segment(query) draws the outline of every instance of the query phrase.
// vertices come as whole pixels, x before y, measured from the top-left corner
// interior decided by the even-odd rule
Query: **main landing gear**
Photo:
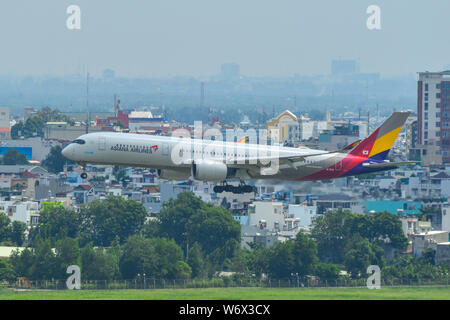
[[[244,184],[241,183],[237,186],[230,185],[225,183],[224,185],[218,185],[213,188],[214,193],[230,192],[234,194],[252,193],[256,192],[256,187]]]

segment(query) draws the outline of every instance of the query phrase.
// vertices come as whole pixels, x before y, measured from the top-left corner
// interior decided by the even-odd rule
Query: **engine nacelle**
[[[160,179],[173,180],[181,181],[186,180],[188,180],[190,176],[190,171],[188,170],[174,170],[162,169],[158,169],[157,172]]]
[[[192,175],[196,180],[207,181],[222,181],[226,180],[228,171],[227,165],[221,162],[209,161],[205,160],[201,160],[192,164]]]

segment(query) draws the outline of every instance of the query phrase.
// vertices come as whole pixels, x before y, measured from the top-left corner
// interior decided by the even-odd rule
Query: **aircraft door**
[[[169,149],[170,149],[168,144],[166,143],[164,143],[162,147],[162,153],[164,156],[168,156],[169,154]]]
[[[342,169],[342,161],[340,161],[336,163],[335,166],[335,171],[341,171]]]
[[[98,144],[98,149],[99,151],[103,151],[106,150],[106,138],[104,137],[99,137]]]

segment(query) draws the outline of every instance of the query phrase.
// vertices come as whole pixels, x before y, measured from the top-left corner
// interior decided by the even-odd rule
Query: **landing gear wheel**
[[[87,179],[88,178],[88,174],[85,172],[84,171],[81,175],[82,180],[83,179]]]
[[[235,194],[242,194],[242,187],[240,186],[233,186],[232,189],[232,193]]]
[[[245,185],[241,188],[243,188],[243,193],[250,193],[254,192],[254,187],[249,185]]]
[[[216,193],[229,192],[235,194],[251,193],[255,193],[256,191],[256,187],[250,185],[242,184],[235,186],[226,184],[224,185],[220,185],[214,186],[213,191]]]
[[[215,193],[232,192],[233,192],[233,188],[235,188],[235,187],[231,185],[226,184],[224,185],[218,185],[214,186],[213,190]]]

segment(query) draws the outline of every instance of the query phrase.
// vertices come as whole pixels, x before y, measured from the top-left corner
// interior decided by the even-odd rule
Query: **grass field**
[[[347,300],[385,300],[406,299],[406,300],[429,299],[441,299],[450,300],[450,287],[407,287],[403,288],[382,288],[378,290],[373,290],[358,288],[335,289],[315,288],[302,289],[286,288],[221,288],[199,289],[167,289],[145,290],[94,290],[72,291],[67,290],[59,291],[21,291],[19,292],[8,289],[0,289],[0,300],[301,300],[305,299],[322,300],[340,299]]]

